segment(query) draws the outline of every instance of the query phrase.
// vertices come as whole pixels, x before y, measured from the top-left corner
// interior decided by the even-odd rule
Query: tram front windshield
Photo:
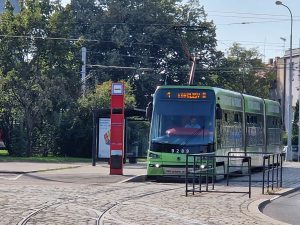
[[[209,152],[213,151],[214,133],[214,116],[215,112],[214,107],[214,101],[212,97],[208,99],[156,99],[155,101],[152,119],[151,134],[151,141],[150,150],[159,152],[180,153],[196,153]]]

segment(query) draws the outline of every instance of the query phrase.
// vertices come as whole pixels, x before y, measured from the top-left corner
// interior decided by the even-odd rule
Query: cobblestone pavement
[[[185,183],[157,183],[153,182],[121,183],[113,183],[102,186],[95,184],[74,184],[59,182],[47,182],[27,183],[20,180],[1,180],[0,187],[0,203],[1,225],[8,224],[41,224],[45,225],[62,224],[106,224],[131,224],[135,225],[146,224],[213,224],[275,224],[285,224],[274,220],[260,213],[257,208],[260,202],[273,198],[275,195],[262,195],[259,183],[253,182],[252,195],[250,199],[247,193],[239,193],[205,192],[185,197]],[[286,163],[284,170],[283,189],[294,188],[300,186],[300,163]],[[247,182],[239,182],[231,182],[229,187],[225,186],[225,182],[217,183],[215,189],[219,191],[248,191]],[[253,176],[254,181],[261,177],[261,173]]]

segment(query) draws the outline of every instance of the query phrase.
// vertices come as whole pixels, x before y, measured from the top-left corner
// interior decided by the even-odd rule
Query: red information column
[[[111,131],[110,136],[111,134],[110,141],[110,175],[123,175],[123,171],[124,139],[124,83],[112,83],[111,100]]]

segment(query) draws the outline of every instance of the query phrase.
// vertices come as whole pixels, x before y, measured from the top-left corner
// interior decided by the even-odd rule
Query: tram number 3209
[[[180,149],[176,148],[178,149],[171,149],[171,153],[184,154],[188,154],[189,153],[189,149],[182,149],[184,148]]]

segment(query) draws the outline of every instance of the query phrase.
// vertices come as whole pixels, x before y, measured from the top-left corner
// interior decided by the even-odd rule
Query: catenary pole
[[[293,16],[291,11],[289,7],[281,2],[282,1],[276,1],[276,5],[280,5],[288,9],[288,10],[290,14],[290,47],[289,51],[290,55],[289,60],[289,77],[288,82],[289,86],[288,99],[288,116],[287,120],[288,124],[287,129],[288,127],[288,146],[286,154],[286,160],[290,160],[290,158],[292,151],[292,78],[293,74],[292,73],[293,69],[292,54],[292,43],[293,37],[292,39],[293,33]]]

